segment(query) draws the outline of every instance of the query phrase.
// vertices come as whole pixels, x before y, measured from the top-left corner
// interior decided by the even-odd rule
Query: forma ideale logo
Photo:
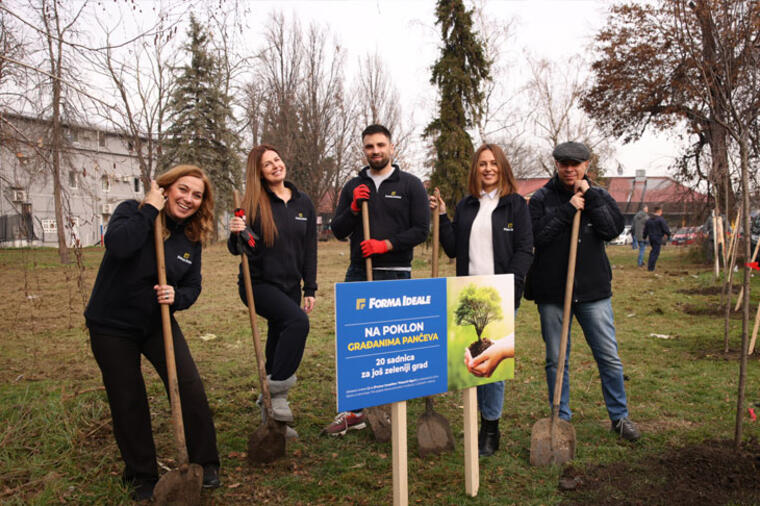
[[[366,299],[364,298],[357,298],[356,301],[356,308],[357,310],[361,310],[365,308],[366,306]]]

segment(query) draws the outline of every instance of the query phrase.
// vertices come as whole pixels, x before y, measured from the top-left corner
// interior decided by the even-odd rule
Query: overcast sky
[[[242,37],[245,48],[237,52],[251,56],[264,45],[263,37],[272,12],[281,12],[289,17],[295,14],[303,26],[313,22],[327,26],[347,54],[345,72],[349,82],[354,78],[359,58],[378,52],[399,93],[403,116],[411,119],[418,142],[415,153],[406,153],[413,172],[423,175],[424,146],[418,136],[436,113],[436,89],[429,83],[431,66],[437,57],[440,37],[434,14],[435,0],[236,0],[228,0],[221,4],[244,15],[245,32]],[[490,21],[503,25],[509,24],[511,37],[501,48],[503,57],[511,65],[500,82],[508,89],[523,86],[530,74],[525,58],[544,59],[564,66],[576,54],[591,59],[588,48],[598,30],[605,24],[609,2],[605,0],[474,0],[483,9]],[[616,175],[617,161],[624,167],[623,175],[633,175],[637,169],[645,169],[648,175],[664,175],[677,154],[681,140],[665,136],[647,134],[639,142],[624,146],[616,142],[616,155],[607,163],[608,175]],[[149,25],[155,20],[155,12],[163,7],[161,1],[137,0],[139,18]],[[209,10],[218,8],[218,0],[207,0]],[[98,4],[109,10],[113,5],[105,4]],[[465,0],[469,8],[475,4],[470,0]],[[493,35],[485,32],[484,37],[489,38]]]
[[[295,13],[304,25],[311,21],[327,24],[350,54],[346,71],[350,75],[359,57],[377,51],[388,68],[399,91],[405,116],[412,116],[420,133],[435,112],[435,89],[429,84],[430,67],[437,57],[440,38],[434,15],[435,2],[431,0],[298,0],[257,1],[248,3],[253,14],[248,18],[261,22],[249,22],[251,44],[260,39],[263,24],[267,22],[269,12],[280,10],[287,15]],[[482,3],[489,18],[506,23],[512,22],[512,36],[507,56],[519,65],[524,62],[526,53],[555,62],[566,62],[574,55],[583,53],[597,31],[605,22],[609,2],[586,0],[489,0]],[[647,135],[640,143],[618,147],[616,159],[625,167],[624,175],[633,175],[636,169],[646,169],[648,175],[663,175],[677,151],[673,140],[660,136]],[[522,81],[526,75],[517,71],[514,76]]]

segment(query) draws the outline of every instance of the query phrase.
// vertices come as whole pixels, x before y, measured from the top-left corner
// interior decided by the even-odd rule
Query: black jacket
[[[666,222],[662,216],[655,215],[647,220],[644,227],[643,238],[645,239],[649,238],[650,242],[659,244],[662,243],[664,235],[672,236],[670,230]]]
[[[285,185],[292,191],[291,199],[286,203],[264,185],[270,200],[273,218],[278,232],[272,247],[267,247],[264,243],[259,216],[252,225],[253,232],[260,238],[256,243],[254,255],[248,258],[253,282],[265,282],[275,285],[287,293],[291,293],[303,282],[304,296],[314,296],[317,286],[316,280],[317,262],[316,213],[313,204],[307,195],[299,190],[291,183],[286,181]],[[238,256],[240,252],[237,234],[231,234],[228,240],[228,250]],[[243,295],[244,285],[241,266],[239,268],[238,283]]]
[[[159,211],[148,203],[141,208],[136,200],[123,201],[117,208],[108,223],[104,239],[106,250],[102,260],[85,314],[87,325],[91,330],[102,333],[128,337],[146,337],[161,325],[159,304],[153,287],[158,283],[154,238],[154,221]],[[171,235],[164,241],[167,283],[175,287],[175,302],[170,307],[171,312],[188,308],[195,302],[201,291],[201,243],[190,241],[184,232],[183,224],[175,223],[167,215],[166,226]]]
[[[494,265],[494,274],[514,273],[514,294],[515,308],[519,307],[520,300],[522,296],[524,281],[532,260],[533,240],[530,218],[526,202],[519,194],[514,193],[500,198],[491,216]],[[453,224],[446,215],[442,215],[440,225],[440,241],[448,257],[456,257],[456,275],[461,276],[469,276],[470,246],[470,235],[473,222],[478,212],[480,203],[478,199],[470,195],[465,197],[457,204]]]
[[[529,204],[535,248],[535,255],[529,278],[530,286],[526,289],[537,303],[562,303],[564,298],[571,229],[575,209],[569,201],[572,196],[556,175],[531,197]],[[597,186],[590,186],[585,195],[585,208],[581,214],[581,226],[579,235],[573,296],[573,302],[590,302],[612,296],[611,284],[612,273],[605,249],[605,241],[610,241],[621,233],[624,227],[624,219],[616,203],[607,191]]]
[[[382,267],[410,267],[413,256],[413,248],[428,237],[430,218],[429,199],[422,183],[417,177],[406,172],[401,171],[397,165],[393,165],[395,170],[387,179],[382,182],[379,189],[375,190],[374,183],[367,173],[368,167],[363,168],[357,177],[352,178],[342,189],[331,228],[335,236],[340,239],[350,236],[351,263],[364,265],[360,244],[364,240],[361,213],[354,215],[350,207],[353,197],[353,191],[359,184],[366,184],[370,190],[369,209],[370,232],[371,238],[390,241],[393,246],[393,250],[384,254],[372,256],[373,268]]]

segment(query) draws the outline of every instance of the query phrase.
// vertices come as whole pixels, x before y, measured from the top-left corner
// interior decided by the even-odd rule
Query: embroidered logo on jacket
[[[504,231],[511,232],[515,229],[513,229],[513,223],[509,221],[503,229]]]
[[[177,254],[177,259],[187,264],[192,264],[192,262],[190,259],[190,254],[189,252],[185,252],[182,256],[178,255]]]
[[[300,221],[307,221],[307,219],[303,214],[302,212],[299,212],[297,216],[296,215],[295,220]]]
[[[394,190],[389,193],[385,195],[385,198],[399,199],[402,199],[402,196],[398,195],[397,195],[395,190]]]

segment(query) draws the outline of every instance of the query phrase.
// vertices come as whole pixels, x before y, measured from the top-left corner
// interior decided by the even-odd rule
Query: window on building
[[[127,146],[129,152],[130,150],[130,152],[134,150],[134,146],[132,141],[128,141]]]
[[[136,193],[141,193],[141,187],[142,187],[140,178],[138,177],[134,177],[133,180],[133,191]]]
[[[45,233],[56,233],[57,231],[57,225],[55,219],[42,219],[41,221],[44,234]]]
[[[99,132],[98,134],[98,138],[99,146],[102,147],[106,147],[106,134],[103,132]]]
[[[111,185],[109,177],[107,175],[103,175],[101,178],[101,189],[105,192],[110,192],[111,189]]]
[[[70,170],[68,180],[69,178],[69,188],[74,189],[78,188],[78,176],[76,171],[74,170]]]
[[[68,128],[65,131],[65,136],[70,142],[74,143],[78,143],[79,141],[79,137],[78,132],[76,129]]]

